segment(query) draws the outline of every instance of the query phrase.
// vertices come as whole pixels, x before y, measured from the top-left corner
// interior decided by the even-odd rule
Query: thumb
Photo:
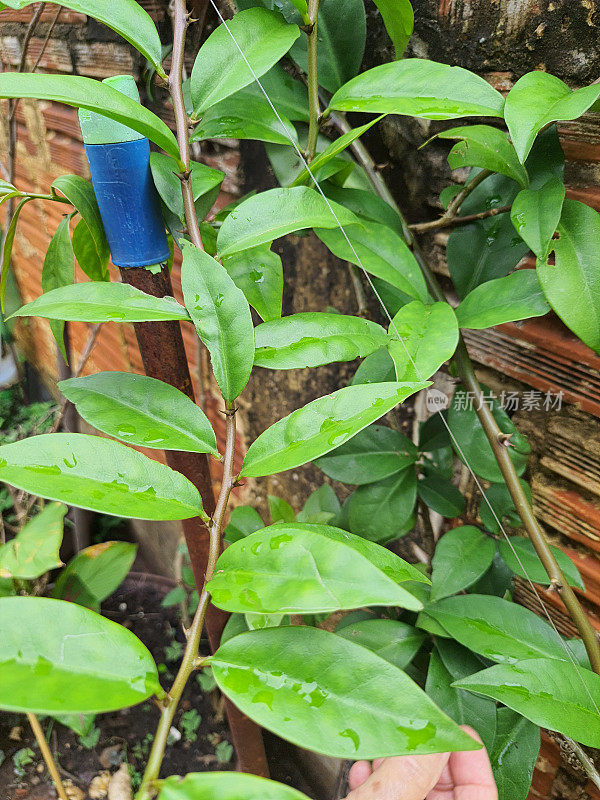
[[[362,784],[347,796],[346,800],[424,800],[432,788],[436,785],[449,758],[449,753],[441,753],[419,756],[410,756],[390,757],[385,759]]]

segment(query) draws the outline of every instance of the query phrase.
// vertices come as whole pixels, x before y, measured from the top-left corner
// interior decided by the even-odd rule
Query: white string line
[[[250,71],[255,81],[275,115],[317,190],[324,200],[337,225],[353,254],[398,339],[402,344],[418,378],[424,380],[415,362],[406,345],[405,338],[400,335],[391,316],[370,276],[346,232],[338,216],[314,175],[306,159],[259,79],[238,42],[221,13],[214,0],[210,0],[211,4]],[[577,674],[596,711],[600,716],[600,710],[587,685],[571,650],[559,632],[541,597],[534,585],[520,557],[484,491],[480,481],[470,465],[442,413],[438,410],[443,423],[476,484],[528,582],[541,607]]]

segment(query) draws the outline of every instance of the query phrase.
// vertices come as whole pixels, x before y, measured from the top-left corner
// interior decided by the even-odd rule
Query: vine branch
[[[309,164],[315,155],[319,129],[320,108],[319,103],[319,92],[317,68],[317,48],[318,44],[317,37],[318,18],[319,0],[308,0],[308,16],[310,22],[308,36],[307,54],[308,62],[307,74],[308,78],[309,124],[306,152],[306,159]]]
[[[412,224],[407,227],[414,233],[421,233],[450,227],[464,225],[476,221],[509,212],[511,208],[510,204],[505,206],[499,207],[468,215],[448,217],[445,215],[436,220]]]
[[[551,549],[544,532],[534,515],[533,510],[522,487],[507,448],[501,442],[502,434],[488,405],[482,400],[483,394],[461,334],[457,349],[452,361],[463,384],[479,401],[475,406],[477,415],[490,444],[514,504],[529,538],[551,581],[556,587],[563,602],[584,643],[593,671],[600,676],[600,645],[594,629],[573,591],[569,585]],[[379,173],[371,156],[358,138],[350,145],[356,157],[367,173],[378,195],[394,208],[401,220],[406,241],[420,266],[431,293],[436,301],[447,302],[444,293],[385,181]],[[457,211],[461,203],[475,187],[491,173],[482,170],[453,200],[452,215]],[[330,119],[342,134],[351,129],[345,118],[332,112]]]

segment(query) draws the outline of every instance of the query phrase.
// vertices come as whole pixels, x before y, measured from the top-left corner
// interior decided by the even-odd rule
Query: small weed
[[[205,693],[210,693],[216,688],[217,684],[210,667],[205,667],[196,677],[201,689]]]
[[[229,742],[225,741],[220,741],[217,745],[215,749],[215,753],[220,764],[221,763],[227,763],[231,760],[233,753],[233,746]]]
[[[181,658],[183,651],[183,644],[176,640],[174,640],[165,647],[165,660],[170,663],[177,662]]]
[[[196,709],[192,709],[183,713],[180,719],[180,725],[185,739],[189,742],[194,742],[197,738],[197,731],[203,719]]]
[[[100,729],[93,724],[92,724],[88,731],[84,734],[78,737],[79,742],[84,748],[88,750],[92,750],[98,743],[100,736]]]
[[[14,771],[17,776],[22,777],[26,774],[25,767],[34,762],[35,754],[33,750],[29,748],[22,748],[14,754],[12,758],[14,766]]]

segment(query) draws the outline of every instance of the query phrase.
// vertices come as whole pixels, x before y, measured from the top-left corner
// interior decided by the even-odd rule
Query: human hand
[[[350,793],[345,800],[498,800],[498,794],[486,749],[474,751],[459,752],[414,756],[406,756],[378,759],[373,762],[359,761],[352,766],[349,776]],[[469,726],[461,726],[467,733],[481,743],[479,735]]]

